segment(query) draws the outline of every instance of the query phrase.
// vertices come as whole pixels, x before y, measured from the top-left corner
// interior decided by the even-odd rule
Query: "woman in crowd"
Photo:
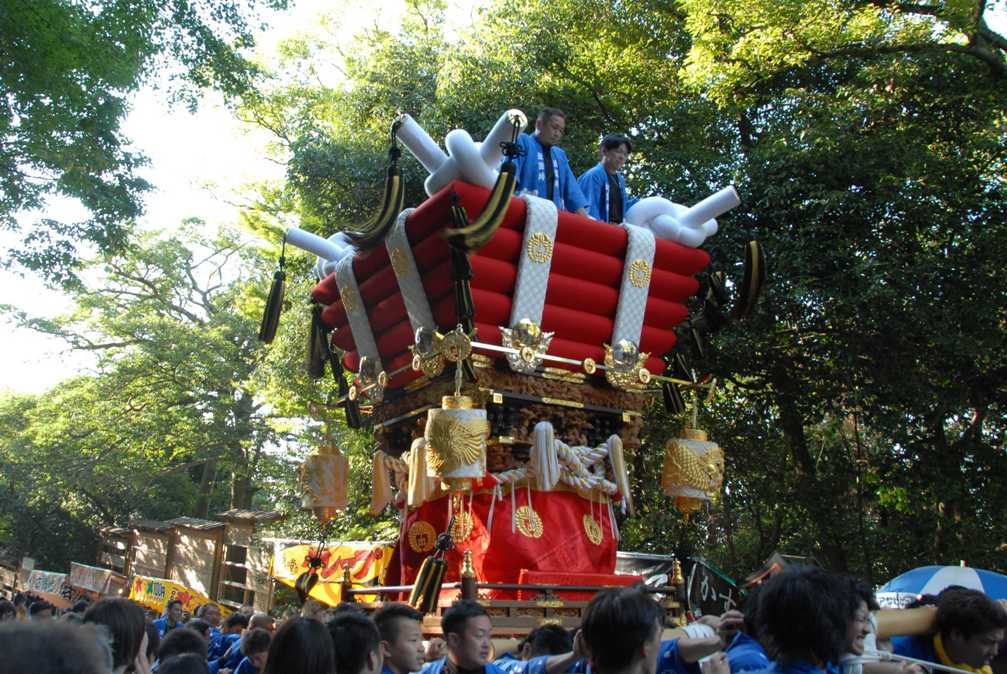
[[[84,623],[102,625],[107,630],[111,641],[113,660],[113,674],[121,674],[132,666],[135,672],[142,674],[149,672],[149,663],[146,656],[146,638],[144,613],[140,606],[127,599],[121,598],[106,598],[100,600],[88,608],[84,615]]]
[[[275,634],[270,645],[266,662],[262,674],[335,674],[335,663],[333,642],[326,627],[318,620],[301,617],[294,617],[285,621]]]

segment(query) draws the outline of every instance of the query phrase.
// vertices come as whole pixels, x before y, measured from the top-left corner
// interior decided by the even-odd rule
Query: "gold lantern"
[[[427,476],[439,478],[453,490],[458,490],[469,480],[482,478],[486,471],[486,453],[490,427],[485,410],[474,407],[472,399],[467,396],[454,395],[442,397],[442,408],[429,410],[425,432],[426,460]]]
[[[347,507],[347,481],[349,462],[336,446],[327,443],[308,455],[301,467],[300,476],[302,491],[302,510],[311,510],[322,526],[329,522],[335,515],[337,511]]]
[[[661,480],[663,492],[675,500],[676,507],[687,516],[701,508],[704,502],[716,501],[723,481],[724,465],[723,451],[716,443],[708,441],[706,431],[694,428],[685,428],[684,437],[669,440],[666,446],[666,453]]]

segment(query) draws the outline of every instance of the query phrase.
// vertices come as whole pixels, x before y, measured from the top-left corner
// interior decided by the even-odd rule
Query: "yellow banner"
[[[129,599],[162,613],[167,602],[177,599],[182,602],[182,610],[194,614],[197,608],[202,605],[211,602],[212,600],[198,592],[170,580],[143,576],[134,575],[131,582]],[[232,611],[219,604],[222,615],[226,617]]]
[[[379,585],[383,583],[394,549],[392,545],[383,543],[339,543],[325,548],[321,553],[322,565],[318,572],[319,579],[310,593],[311,597],[329,606],[336,606],[342,599],[343,566],[349,565],[351,582],[355,588]],[[309,555],[314,555],[316,547],[307,545],[296,545],[277,551],[270,570],[271,576],[285,585],[294,587],[298,576],[310,568],[307,560]],[[374,596],[357,596],[359,601],[372,601]]]

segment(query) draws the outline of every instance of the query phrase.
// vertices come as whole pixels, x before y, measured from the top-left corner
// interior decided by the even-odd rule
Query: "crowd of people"
[[[878,608],[868,586],[814,567],[794,567],[775,575],[748,596],[744,612],[730,611],[720,616],[707,616],[685,627],[684,634],[667,634],[664,609],[645,588],[606,589],[598,593],[585,609],[580,627],[572,632],[557,625],[542,625],[531,632],[511,653],[494,653],[492,618],[480,602],[458,599],[440,618],[442,638],[424,639],[422,615],[407,604],[389,603],[371,615],[353,602],[330,608],[306,606],[302,613],[279,621],[266,614],[244,610],[223,618],[216,604],[202,605],[193,617],[184,615],[180,601],[169,602],[162,617],[154,619],[139,605],[123,598],[104,598],[93,603],[81,602],[61,615],[43,600],[0,601],[0,672],[42,674],[208,674],[588,674],[863,674],[923,674],[922,665],[889,661],[876,655],[884,646],[921,661],[976,674],[1002,674],[995,662],[1007,628],[1007,614],[1002,604],[975,590],[953,587],[920,602],[936,604],[936,634],[894,638],[886,645],[877,636],[872,612]]]

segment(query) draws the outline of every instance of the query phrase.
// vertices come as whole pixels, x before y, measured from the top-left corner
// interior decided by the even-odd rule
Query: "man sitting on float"
[[[579,188],[565,152],[557,146],[565,131],[566,116],[560,109],[546,107],[541,110],[535,124],[535,135],[519,134],[517,142],[523,153],[516,160],[516,193],[528,193],[554,202],[558,209],[587,215],[587,201]]]
[[[615,224],[622,224],[626,212],[640,199],[628,197],[624,179],[621,171],[632,149],[632,143],[624,134],[608,134],[602,140],[599,147],[601,161],[596,166],[583,173],[578,180],[578,184],[588,203],[588,214],[594,219]]]

